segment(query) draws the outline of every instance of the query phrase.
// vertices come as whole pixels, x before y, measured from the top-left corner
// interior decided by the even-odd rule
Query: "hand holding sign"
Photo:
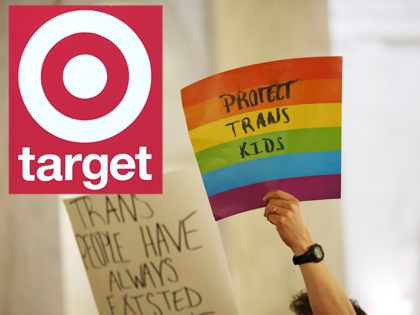
[[[268,203],[265,208],[264,215],[271,223],[275,225],[278,232],[284,243],[297,255],[303,254],[314,242],[306,225],[300,205],[299,201],[293,196],[281,190],[277,190],[268,193],[264,196],[263,201]]]

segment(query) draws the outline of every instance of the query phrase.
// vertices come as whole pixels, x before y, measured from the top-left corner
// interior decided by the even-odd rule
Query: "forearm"
[[[314,315],[356,315],[355,311],[348,298],[340,286],[331,273],[325,261],[318,263],[308,263],[300,265],[301,272],[305,283],[312,310]]]
[[[271,223],[275,225],[280,236],[283,241],[293,252],[295,256],[299,256],[307,252],[314,243],[314,242],[305,223],[299,201],[291,195],[280,190],[276,190],[268,193],[264,196],[263,201],[269,202],[265,208],[264,214]],[[300,267],[306,286],[311,307],[314,315],[356,315],[353,306],[346,295],[329,270],[324,260],[318,263],[310,262],[301,264]]]

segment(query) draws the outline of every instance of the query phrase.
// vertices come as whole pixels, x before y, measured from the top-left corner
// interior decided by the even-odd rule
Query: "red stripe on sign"
[[[204,79],[188,86],[181,90],[182,100],[184,109],[212,98],[241,89],[245,89],[257,86],[287,82],[293,80],[342,79],[342,57],[315,57],[313,58],[306,58],[283,60],[264,63],[240,68],[220,73]]]

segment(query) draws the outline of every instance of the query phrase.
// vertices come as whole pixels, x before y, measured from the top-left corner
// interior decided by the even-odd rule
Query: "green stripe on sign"
[[[227,166],[247,161],[265,157],[295,153],[329,151],[341,151],[341,127],[329,127],[327,128],[319,128],[301,129],[280,131],[247,137],[221,144],[201,151],[196,153],[196,158],[202,174],[204,174]]]

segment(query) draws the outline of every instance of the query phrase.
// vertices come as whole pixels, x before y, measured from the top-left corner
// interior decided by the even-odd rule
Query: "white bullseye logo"
[[[131,28],[120,20],[110,15],[101,12],[90,10],[80,10],[62,14],[50,20],[41,26],[33,35],[24,50],[19,66],[18,78],[21,95],[26,107],[33,118],[40,126],[50,133],[62,139],[74,142],[85,143],[97,142],[113,137],[131,125],[141,112],[149,95],[151,84],[151,67],[149,58],[142,42]],[[41,79],[42,65],[48,53],[60,40],[77,33],[90,33],[99,35],[114,43],[124,56],[128,67],[129,77],[127,89],[123,99],[111,112],[97,119],[81,120],[70,118],[57,111],[49,102],[43,90]],[[106,68],[102,61],[92,55],[79,55],[70,60],[66,65],[63,72],[63,81],[66,88],[73,96],[83,99],[89,99],[101,93],[106,86],[107,78]]]
[[[79,55],[71,59],[66,65],[63,72],[63,81],[66,88],[73,96],[83,99],[88,99],[97,96],[105,87],[107,80],[107,72],[105,67],[99,59],[91,55]]]

